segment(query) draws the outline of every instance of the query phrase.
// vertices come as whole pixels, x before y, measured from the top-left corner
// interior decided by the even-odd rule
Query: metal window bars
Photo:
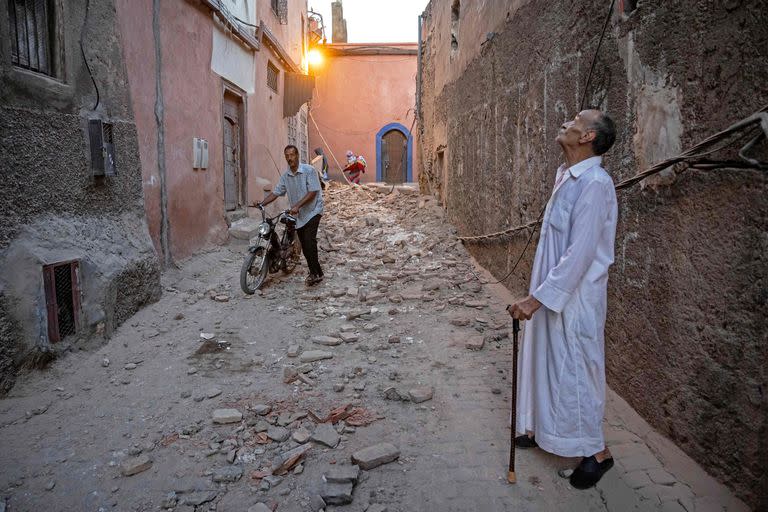
[[[52,46],[50,25],[52,14],[49,0],[8,0],[8,12],[10,28],[11,55],[12,65],[48,75],[53,75],[53,70],[51,64],[51,46]]]

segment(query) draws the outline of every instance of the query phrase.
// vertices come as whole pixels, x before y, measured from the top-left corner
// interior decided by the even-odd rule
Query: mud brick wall
[[[65,350],[101,343],[118,325],[145,304],[160,297],[159,266],[145,220],[138,138],[135,126],[113,2],[53,1],[54,13],[51,25],[57,44],[50,54],[57,63],[55,77],[32,72],[11,65],[8,0],[0,0],[0,183],[0,383],[0,396],[11,388],[18,369],[43,362]],[[80,331],[59,343],[50,343],[47,331],[47,315],[42,273],[43,265],[71,260],[80,260],[81,322]],[[91,117],[113,123],[118,176],[95,179],[91,168],[87,125]],[[83,51],[92,70],[86,68]]]
[[[619,194],[620,216],[614,265],[611,271],[606,339],[608,383],[645,418],[757,509],[768,509],[768,477],[763,464],[768,458],[768,333],[766,317],[768,255],[766,173],[754,170],[723,169],[714,171],[688,171],[676,176],[666,173]],[[534,1],[480,2],[433,0],[425,11],[422,89],[421,186],[441,198],[449,218],[465,236],[487,233],[535,220],[548,197],[562,156],[554,140],[559,125],[576,114],[609,2]],[[617,182],[704,139],[768,104],[768,10],[764,1],[642,1],[632,13],[619,10],[630,3],[617,1],[587,94],[587,104],[600,106],[615,118],[619,138],[604,164]],[[471,246],[472,253],[499,278],[507,274],[528,237],[526,232],[491,244]],[[526,288],[534,249],[530,249],[520,268],[505,284],[522,293]],[[757,153],[768,154],[764,143]]]

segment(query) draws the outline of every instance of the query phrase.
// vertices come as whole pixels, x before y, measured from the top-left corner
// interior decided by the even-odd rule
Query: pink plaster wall
[[[411,129],[414,117],[417,64],[417,55],[356,55],[325,57],[321,65],[312,70],[316,76],[316,87],[311,105],[312,114],[334,155],[342,166],[345,162],[345,152],[349,149],[365,157],[368,167],[362,181],[367,182],[376,181],[376,134],[385,125],[396,122],[410,129],[415,139],[416,125]],[[323,147],[327,155],[332,173],[339,177],[338,167],[320,137],[311,119],[309,125],[310,148]],[[416,144],[414,139],[412,168],[412,181],[418,181]],[[396,46],[417,49],[416,43]]]
[[[282,149],[288,144],[287,119],[283,117],[283,89],[286,70],[281,67],[277,58],[268,48],[263,45],[261,51],[256,53],[255,92],[248,96],[247,159],[247,202],[259,201],[265,196],[264,189],[273,187],[279,178],[279,173],[287,168]],[[271,8],[271,0],[258,0],[257,12],[259,17],[278,40],[283,48],[290,56],[294,63],[305,69],[306,40],[302,41],[301,23],[307,21],[306,4],[305,0],[288,0],[288,23],[282,26]],[[281,69],[277,94],[267,86],[267,66],[270,61]]]
[[[160,255],[160,186],[157,168],[157,144],[154,113],[155,89],[155,58],[152,25],[152,0],[115,0],[124,57],[128,73],[132,107],[138,135],[143,184],[144,203],[150,234],[156,250]]]
[[[192,5],[184,0],[162,1],[163,92],[165,103],[165,150],[168,191],[168,213],[170,221],[170,234],[174,257],[183,259],[211,242],[224,242],[227,236],[223,205],[224,197],[223,183],[222,126],[222,80],[210,70],[213,25],[210,14],[203,6]],[[192,140],[196,136],[209,141],[209,167],[204,170],[193,170]],[[178,14],[180,10],[186,11],[183,16]]]
[[[228,236],[224,205],[223,150],[223,117],[222,102],[225,80],[211,70],[213,20],[210,11],[202,3],[189,0],[164,0],[161,4],[162,78],[165,112],[165,156],[171,253],[174,259],[183,259],[208,245],[226,242]],[[160,190],[157,147],[157,126],[155,118],[155,51],[152,27],[152,0],[116,0],[134,113],[139,137],[147,221],[156,248],[160,249]],[[266,84],[267,61],[280,64],[270,50],[264,46],[255,54],[255,91],[245,96],[244,143],[244,170],[246,174],[246,204],[261,199],[265,188],[276,182],[278,175],[274,160],[281,169],[285,166],[282,151],[288,140],[287,121],[283,118],[282,91],[285,70],[281,68],[280,85],[276,94]],[[281,25],[271,10],[269,0],[257,0],[257,18],[264,21],[296,63],[302,65],[305,47],[301,39],[301,16],[306,20],[306,1],[290,0],[288,25]],[[205,170],[193,170],[192,140],[195,136],[209,141],[209,167]]]

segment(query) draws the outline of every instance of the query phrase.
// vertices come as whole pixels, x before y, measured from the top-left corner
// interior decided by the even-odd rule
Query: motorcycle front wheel
[[[263,284],[266,278],[269,268],[269,251],[263,247],[257,247],[253,250],[249,250],[241,269],[240,280],[241,287],[244,293],[251,295],[255,293]]]

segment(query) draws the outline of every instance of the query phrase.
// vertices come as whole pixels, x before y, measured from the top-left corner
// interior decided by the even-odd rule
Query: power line
[[[594,54],[583,93],[579,109],[580,111],[584,109],[584,105],[591,80],[593,72],[600,49],[614,8],[615,0],[612,0],[607,14],[604,23],[598,44]]]

